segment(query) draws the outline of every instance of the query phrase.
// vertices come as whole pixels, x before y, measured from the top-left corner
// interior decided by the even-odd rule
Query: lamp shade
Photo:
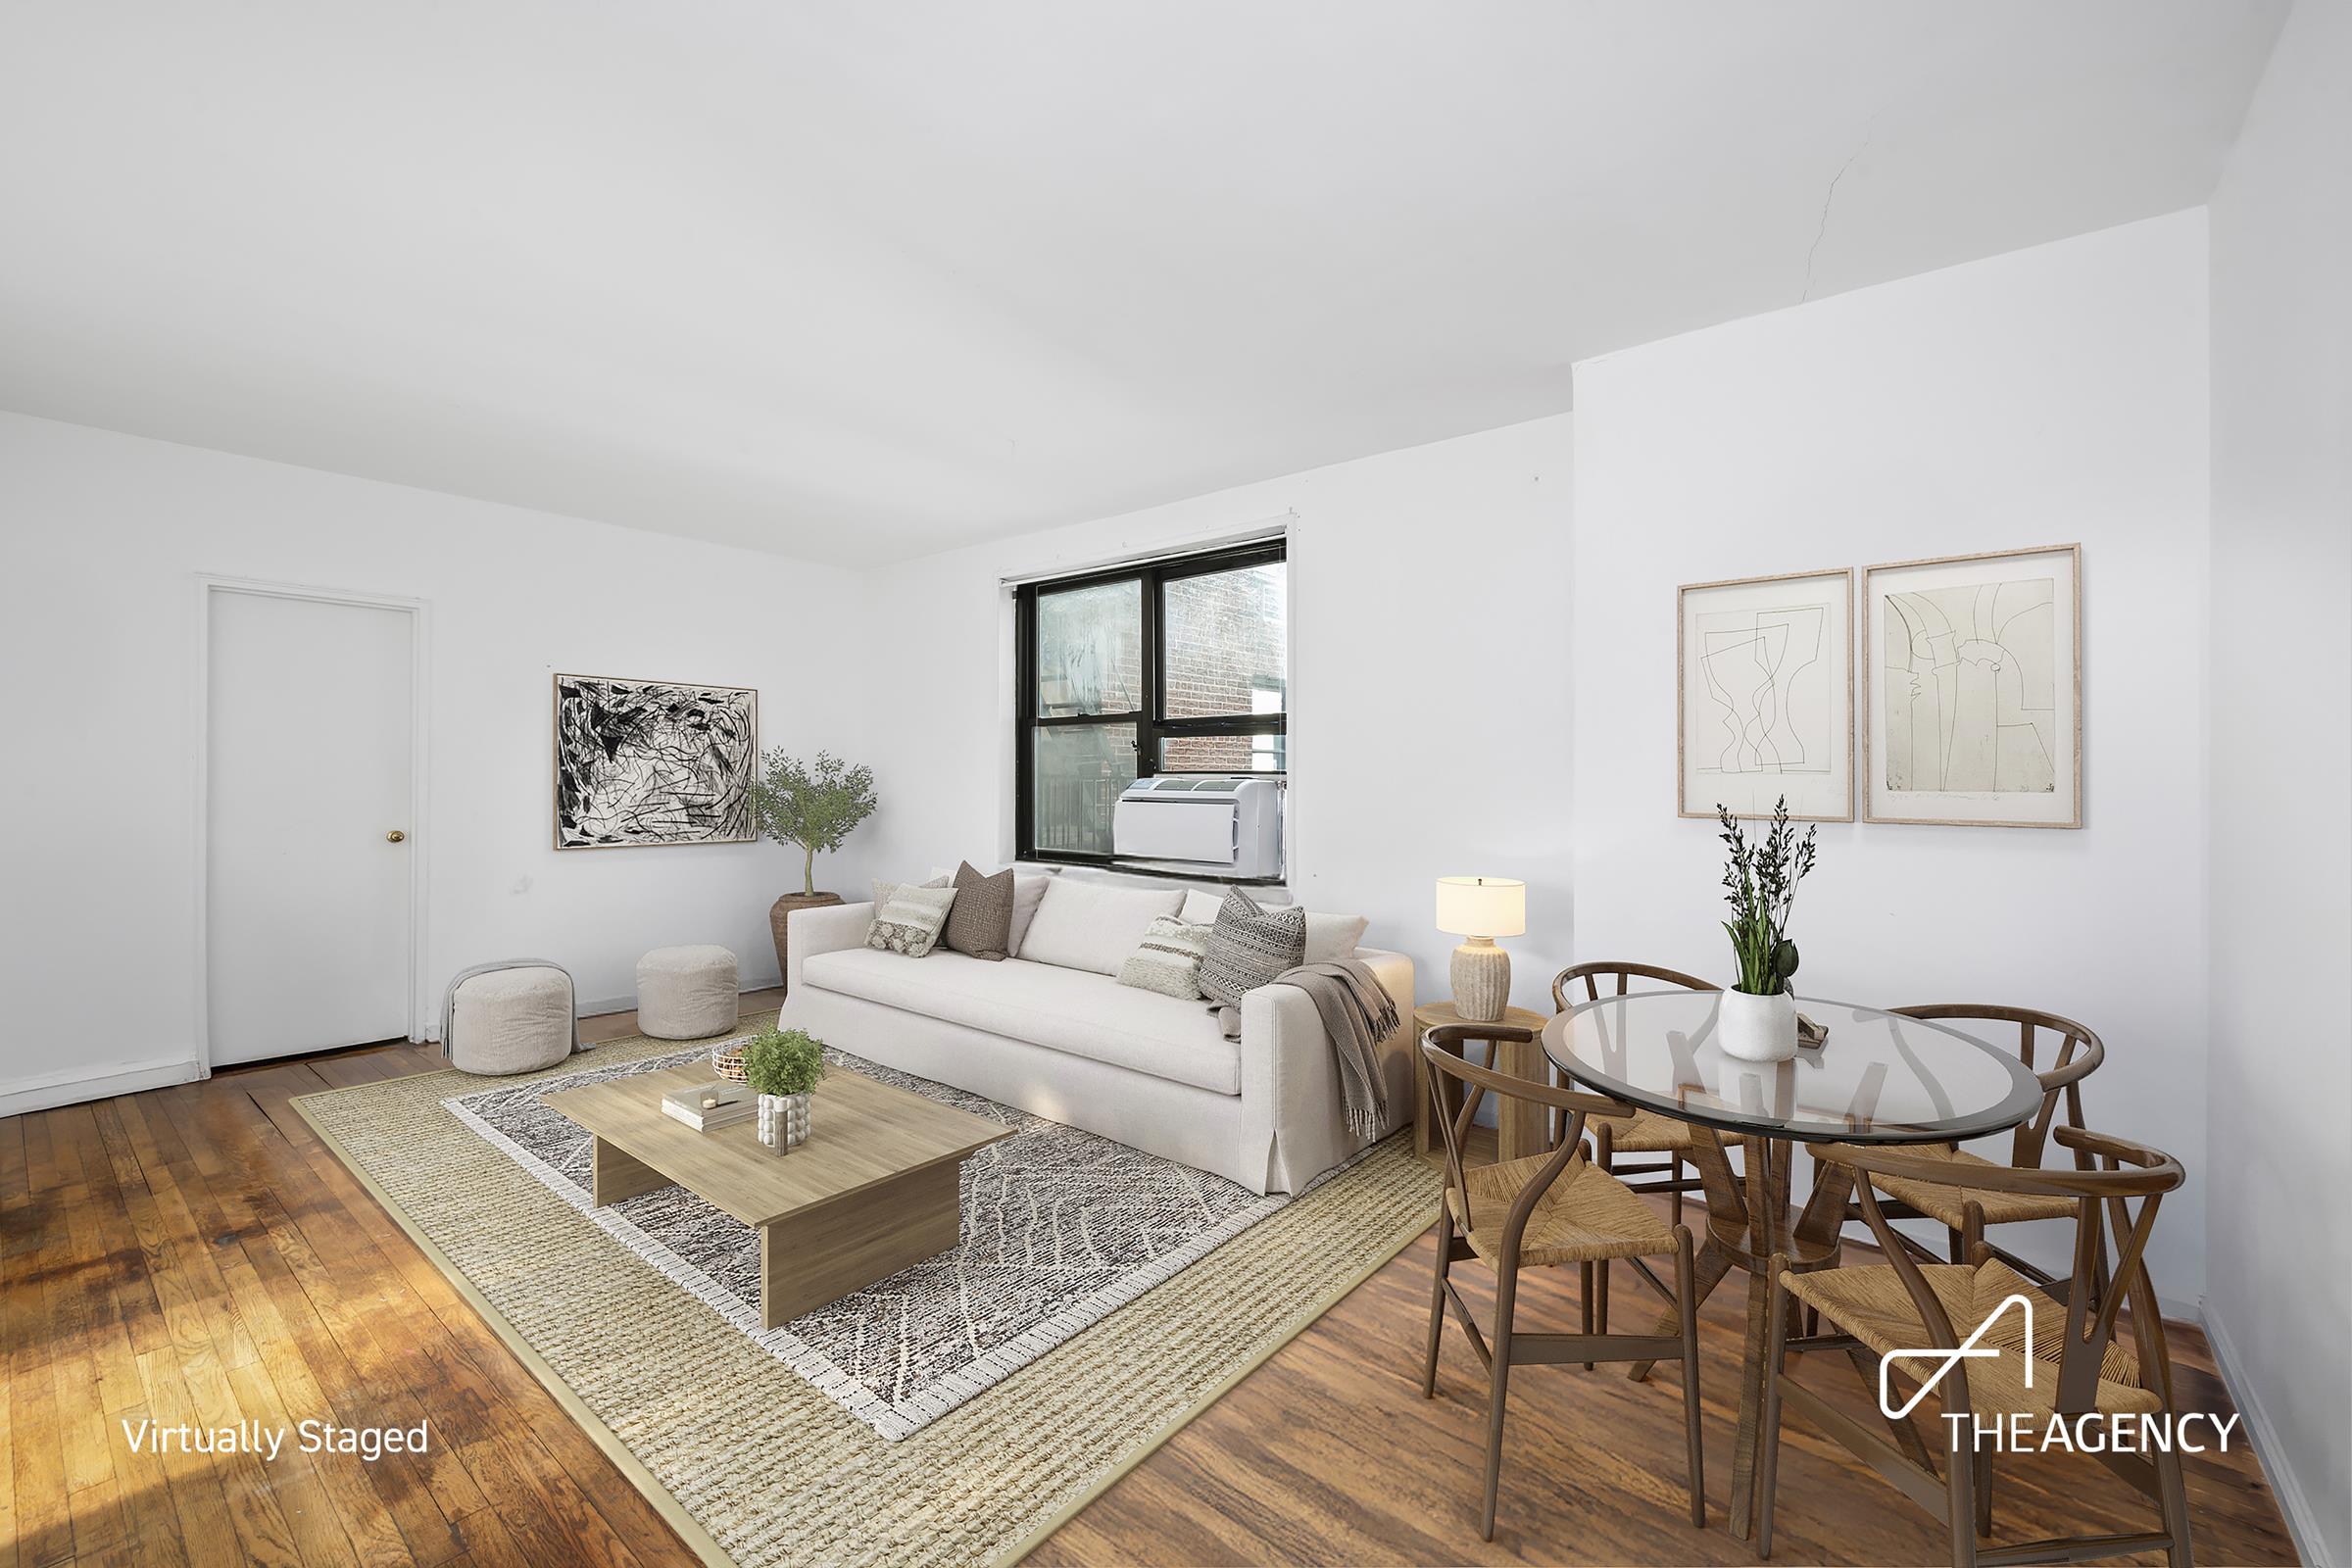
[[[1436,925],[1441,931],[1458,935],[1493,938],[1522,935],[1526,929],[1525,882],[1511,879],[1472,877],[1446,877],[1438,879],[1436,897]]]

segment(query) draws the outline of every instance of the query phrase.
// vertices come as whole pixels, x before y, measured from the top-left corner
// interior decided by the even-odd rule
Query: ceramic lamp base
[[[1455,949],[1451,956],[1449,974],[1456,1013],[1465,1022],[1494,1022],[1502,1019],[1507,1008],[1510,986],[1510,959],[1490,938],[1473,937]]]

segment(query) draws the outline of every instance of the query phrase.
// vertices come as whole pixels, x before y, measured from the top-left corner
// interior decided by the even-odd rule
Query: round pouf
[[[738,964],[734,954],[722,946],[704,945],[659,949],[646,954],[637,965],[638,1024],[641,1034],[658,1039],[699,1039],[733,1030],[739,1021]]]
[[[575,1035],[573,987],[569,975],[562,968],[525,964],[464,975],[453,985],[445,1009],[444,1044],[454,1067],[472,1074],[507,1075],[534,1071],[561,1063],[573,1052]]]

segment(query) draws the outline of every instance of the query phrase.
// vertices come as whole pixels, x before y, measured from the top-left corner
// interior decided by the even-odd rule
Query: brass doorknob
[[[403,830],[394,829],[386,832],[385,837],[387,842],[397,844],[405,841],[406,835]]]

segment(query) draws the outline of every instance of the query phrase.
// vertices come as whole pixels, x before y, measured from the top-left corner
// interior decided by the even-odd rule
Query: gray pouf
[[[702,945],[658,949],[646,954],[637,966],[637,1023],[642,1034],[657,1039],[699,1039],[731,1031],[740,1020],[737,956],[723,946]]]
[[[508,1075],[534,1071],[561,1063],[578,1047],[574,989],[568,973],[559,966],[534,960],[514,960],[468,970],[453,980],[444,998],[442,1044],[445,1054],[461,1071],[488,1075]]]

